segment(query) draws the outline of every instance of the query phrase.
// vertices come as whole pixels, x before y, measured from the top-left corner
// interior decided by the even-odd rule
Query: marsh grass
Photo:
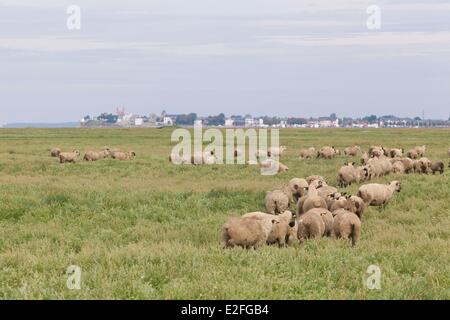
[[[423,144],[428,145],[427,156],[433,159],[446,159],[450,140],[450,130],[281,130],[281,142],[289,148],[282,161],[290,167],[289,172],[273,176],[261,176],[258,168],[239,165],[229,166],[175,166],[168,163],[168,155],[172,147],[169,129],[68,129],[36,130],[0,129],[0,298],[27,299],[241,299],[446,299],[450,298],[450,175],[448,170],[442,175],[410,175],[383,177],[379,182],[397,179],[402,181],[403,189],[385,208],[372,207],[365,213],[361,240],[355,249],[342,241],[326,238],[299,246],[280,249],[272,245],[254,251],[221,249],[221,227],[228,217],[251,211],[263,211],[265,192],[281,185],[293,177],[322,174],[334,185],[336,172],[346,159],[298,161],[296,155],[300,147],[334,145],[339,148],[359,143],[365,150],[371,143],[408,148]],[[49,149],[57,146],[65,150],[81,150],[98,149],[105,145],[137,152],[137,158],[131,162],[120,162],[109,159],[93,163],[60,164],[49,156]],[[382,290],[370,290],[364,285],[366,268],[373,263],[382,269]],[[67,290],[65,271],[70,264],[82,267],[81,290]],[[358,186],[350,186],[346,190],[356,192]]]

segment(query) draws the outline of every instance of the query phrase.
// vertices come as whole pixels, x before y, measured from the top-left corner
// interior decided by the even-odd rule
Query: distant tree
[[[367,116],[363,118],[363,120],[369,122],[367,123],[373,124],[377,122],[377,116],[375,115],[369,115],[371,116]]]
[[[218,114],[220,115],[214,116],[209,116],[205,119],[206,124],[213,126],[219,126],[219,125],[223,126],[225,123],[225,115],[222,113]]]
[[[108,123],[116,123],[118,119],[118,116],[110,113],[102,113],[101,115],[97,117],[97,120],[102,121]]]
[[[193,125],[195,121],[197,118],[197,114],[195,113],[189,113],[191,114],[187,114],[177,115],[176,120],[176,124],[181,125]]]
[[[421,121],[421,118],[417,116],[417,117],[414,118],[414,121]]]
[[[287,124],[290,125],[302,125],[307,123],[307,120],[303,118],[298,118],[292,117],[287,119]]]
[[[337,120],[337,116],[336,113],[332,113],[329,117],[331,121],[333,121]]]

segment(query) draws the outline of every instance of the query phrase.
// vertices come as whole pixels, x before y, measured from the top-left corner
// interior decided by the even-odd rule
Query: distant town
[[[334,113],[328,116],[313,118],[289,117],[280,117],[241,115],[232,115],[228,117],[222,113],[212,116],[199,116],[195,113],[183,114],[170,114],[164,111],[159,115],[152,113],[145,116],[125,112],[125,109],[117,109],[115,113],[103,113],[97,116],[86,116],[80,120],[79,127],[155,127],[178,126],[193,126],[236,127],[275,128],[401,128],[424,127],[450,127],[450,118],[446,120],[425,120],[420,117],[410,118],[402,118],[392,115],[386,115],[382,116],[370,115],[361,118],[339,117]]]

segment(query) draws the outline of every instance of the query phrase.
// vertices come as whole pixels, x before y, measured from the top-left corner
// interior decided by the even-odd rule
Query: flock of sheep
[[[108,147],[104,147],[99,151],[87,151],[82,159],[89,162],[96,161],[110,157],[113,159],[122,160],[132,160],[136,155],[135,151],[123,152],[118,149],[111,149]],[[53,148],[50,152],[50,156],[59,158],[60,163],[75,163],[81,155],[79,151],[75,150],[72,152],[63,152],[58,148]]]
[[[240,217],[232,217],[223,225],[223,243],[225,248],[237,246],[255,249],[265,244],[291,245],[297,242],[301,244],[307,239],[317,239],[324,236],[340,238],[350,240],[354,247],[360,238],[362,216],[365,209],[369,206],[386,206],[395,193],[401,191],[401,182],[393,181],[388,184],[371,183],[360,186],[356,195],[351,195],[341,192],[336,188],[328,185],[324,177],[315,175],[305,178],[294,178],[279,189],[267,192],[265,200],[266,213],[262,212],[255,212],[247,213]],[[443,173],[444,169],[444,161],[432,161],[425,157],[426,146],[418,146],[406,152],[402,149],[396,148],[385,148],[381,146],[372,146],[368,151],[362,154],[360,166],[355,167],[355,163],[349,163],[340,168],[337,177],[337,186],[346,186],[393,173],[400,174],[416,173],[425,174],[438,172]],[[299,159],[321,158],[330,159],[340,154],[340,151],[333,147],[324,147],[317,151],[313,148],[304,149],[300,151]],[[344,155],[349,156],[356,156],[362,151],[359,146],[344,148]],[[297,204],[294,212],[289,210],[292,204]],[[450,148],[447,155],[450,157]],[[278,153],[280,157],[283,152]]]

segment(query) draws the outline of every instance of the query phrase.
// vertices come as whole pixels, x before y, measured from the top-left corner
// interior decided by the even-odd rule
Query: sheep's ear
[[[355,162],[352,162],[353,167],[355,164]]]
[[[360,206],[359,202],[355,202],[355,206],[358,210],[360,207]]]

